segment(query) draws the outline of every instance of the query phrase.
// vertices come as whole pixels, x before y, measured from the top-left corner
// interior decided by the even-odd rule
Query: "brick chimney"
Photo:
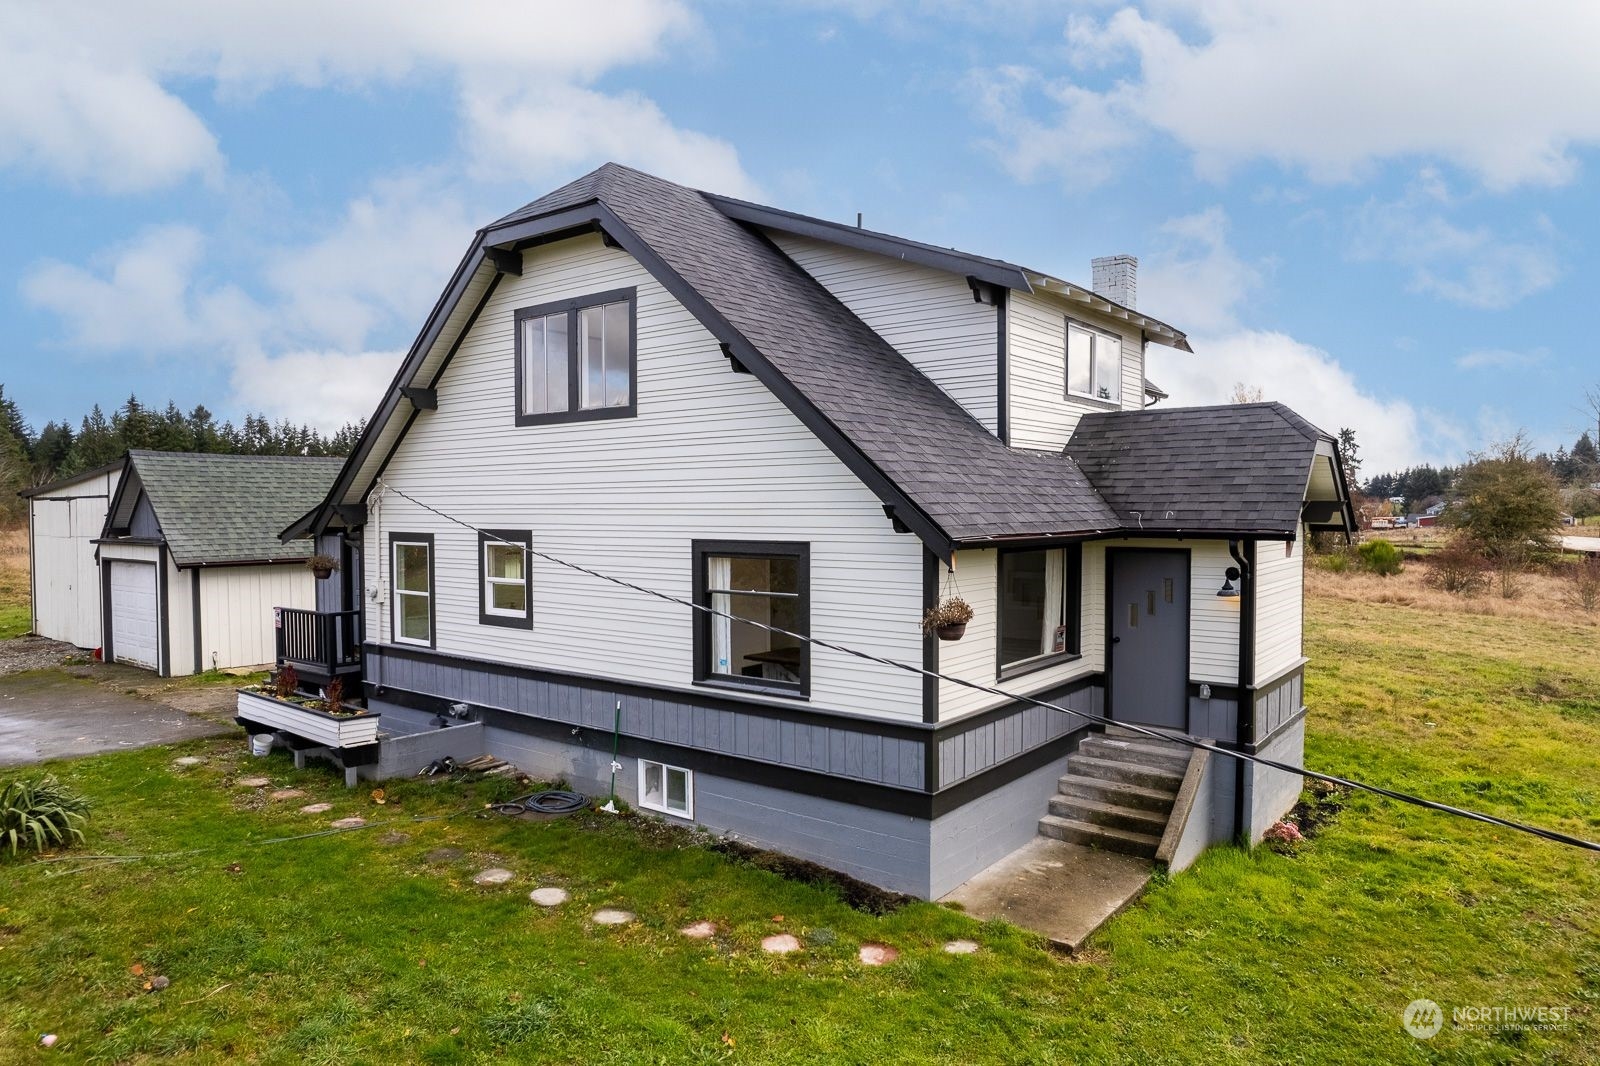
[[[1138,261],[1135,256],[1125,254],[1111,255],[1091,259],[1092,277],[1092,289],[1096,294],[1131,310],[1137,307],[1137,275]]]

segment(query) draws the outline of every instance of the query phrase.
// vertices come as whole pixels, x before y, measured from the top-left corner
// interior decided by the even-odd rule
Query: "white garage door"
[[[115,660],[152,669],[158,669],[158,623],[156,566],[149,564],[111,561],[109,578],[111,595],[112,649]]]

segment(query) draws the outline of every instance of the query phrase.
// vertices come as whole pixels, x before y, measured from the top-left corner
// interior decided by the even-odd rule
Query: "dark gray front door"
[[[1110,715],[1114,720],[1178,729],[1187,728],[1188,637],[1189,623],[1189,552],[1170,550],[1116,549],[1107,551],[1109,624],[1108,667]]]

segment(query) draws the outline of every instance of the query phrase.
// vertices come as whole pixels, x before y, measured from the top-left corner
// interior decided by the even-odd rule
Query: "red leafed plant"
[[[279,699],[287,699],[297,691],[299,682],[298,676],[292,665],[286,664],[277,671],[275,678],[275,693]]]
[[[342,679],[334,678],[327,683],[324,689],[324,709],[331,714],[338,714],[343,713],[343,690]]]

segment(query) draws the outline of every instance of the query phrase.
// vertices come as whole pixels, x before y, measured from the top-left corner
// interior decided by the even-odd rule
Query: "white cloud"
[[[1420,462],[1440,460],[1460,448],[1451,428],[1402,399],[1383,397],[1366,388],[1332,354],[1281,332],[1252,328],[1239,321],[1246,299],[1262,287],[1266,265],[1244,261],[1227,242],[1228,218],[1216,207],[1172,220],[1160,228],[1167,241],[1140,264],[1140,306],[1187,331],[1194,352],[1185,353],[1158,345],[1149,346],[1148,376],[1169,393],[1171,406],[1228,403],[1237,383],[1260,390],[1265,400],[1283,402],[1327,432],[1352,427],[1375,468],[1397,469]]]
[[[1007,166],[1031,159],[1032,168],[1074,181],[1105,167],[1088,155],[1114,153],[1126,144],[1102,131],[1118,127],[1129,137],[1157,131],[1188,149],[1202,175],[1217,177],[1250,160],[1271,160],[1321,181],[1346,181],[1385,161],[1424,158],[1441,159],[1473,173],[1489,188],[1563,184],[1577,171],[1574,150],[1600,142],[1600,68],[1592,60],[1600,35],[1600,7],[1585,0],[1556,0],[1541,7],[1539,18],[1510,18],[1504,5],[1485,0],[1432,0],[1403,4],[1372,0],[1282,3],[1277,0],[1152,0],[1145,12],[1126,6],[1104,19],[1074,18],[1066,25],[1067,55],[1084,68],[1123,59],[1127,73],[1104,88],[1092,88],[1074,71],[1035,76],[1030,107],[1046,115],[997,125]],[[1097,131],[1087,142],[1074,143],[1072,130]]]
[[[1546,349],[1540,348],[1526,351],[1521,351],[1502,349],[1484,349],[1468,352],[1456,360],[1457,367],[1464,369],[1510,369],[1528,367],[1542,363],[1549,356]]]
[[[708,190],[747,198],[759,195],[756,184],[743,171],[737,152],[729,143],[705,134],[677,128],[653,101],[633,91],[610,95],[577,86],[540,86],[512,93],[470,90],[465,95],[469,150],[477,176],[488,179],[520,179],[569,171],[581,162],[611,159],[625,161],[665,178]]]
[[[231,380],[234,403],[242,410],[263,413],[275,421],[282,418],[327,432],[335,431],[346,423],[370,417],[400,365],[403,351],[323,351],[299,350],[271,356],[260,353],[248,354],[235,363]]]
[[[163,0],[97,7],[91,15],[69,5],[31,6],[19,0],[0,0],[0,165],[24,165],[77,183],[120,193],[169,185],[194,174],[217,177],[225,165],[214,136],[169,85],[210,82],[224,101],[281,85],[349,89],[439,78],[456,91],[468,144],[493,145],[493,136],[510,134],[510,165],[538,159],[537,175],[610,156],[735,191],[751,188],[730,145],[708,135],[679,129],[651,101],[631,93],[612,97],[589,86],[615,68],[660,58],[672,44],[695,41],[700,25],[682,0],[609,0],[581,5],[530,4],[519,0],[467,0],[447,5],[428,0],[294,0],[248,5]],[[620,122],[620,128],[579,125],[568,107],[590,117]]]
[[[150,353],[205,346],[233,348],[240,338],[254,338],[266,323],[262,312],[243,292],[229,285],[203,291],[196,288],[195,275],[204,255],[205,239],[196,228],[178,225],[147,228],[126,244],[115,246],[93,259],[97,271],[49,260],[33,268],[22,281],[22,294],[31,305],[56,313],[68,329],[67,343],[82,353],[114,358],[130,350]]]
[[[457,192],[428,174],[380,180],[370,192],[351,201],[337,224],[321,238],[305,246],[278,248],[267,253],[264,271],[268,284],[280,295],[282,305],[277,327],[295,343],[314,343],[358,351],[373,332],[397,322],[419,322],[431,307],[472,238],[476,227]]]
[[[1542,235],[1537,239],[1511,239],[1482,226],[1462,227],[1434,211],[1413,191],[1395,202],[1368,201],[1354,216],[1349,249],[1352,258],[1365,261],[1385,260],[1398,263],[1410,270],[1410,290],[1431,294],[1460,305],[1480,309],[1502,309],[1553,285],[1562,273],[1555,253]]]

